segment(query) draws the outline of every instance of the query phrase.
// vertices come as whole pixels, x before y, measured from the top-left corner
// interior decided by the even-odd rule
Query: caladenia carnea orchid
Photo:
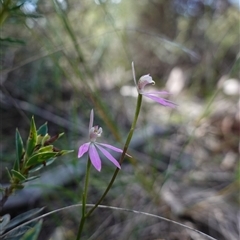
[[[102,132],[102,128],[97,126],[93,126],[94,115],[94,111],[92,109],[90,115],[89,128],[89,136],[90,142],[85,143],[79,147],[78,156],[78,158],[81,158],[87,151],[89,155],[89,158],[92,164],[96,169],[96,170],[101,171],[101,161],[100,157],[98,153],[98,150],[109,160],[118,168],[120,169],[121,167],[117,160],[113,157],[111,153],[110,153],[105,149],[109,149],[116,152],[121,153],[124,151],[111,145],[107,144],[100,143],[96,141],[98,137],[101,137]]]
[[[101,169],[101,160],[98,151],[99,151],[109,160],[116,166],[118,170],[122,168],[121,167],[118,161],[114,158],[110,152],[105,149],[109,149],[122,154],[123,157],[123,150],[108,144],[100,143],[96,141],[98,137],[101,137],[102,132],[102,128],[97,126],[93,126],[94,115],[94,111],[92,109],[90,115],[89,128],[89,142],[82,144],[79,148],[78,154],[78,158],[81,158],[84,154],[88,152],[88,158],[87,167],[84,186],[82,197],[82,215],[80,223],[78,230],[77,239],[78,240],[81,238],[81,235],[85,221],[88,216],[86,213],[86,207],[87,193],[90,171],[90,169],[91,163],[100,173]],[[124,156],[127,155],[130,157],[125,150]]]
[[[134,65],[132,62],[132,69],[134,82],[136,86],[138,93],[160,104],[167,107],[175,107],[176,105],[170,101],[166,99],[162,98],[157,95],[162,94],[169,94],[168,92],[162,91],[146,91],[145,88],[146,85],[155,85],[155,83],[150,75],[151,74],[143,75],[139,80],[137,84],[135,73]]]
[[[125,143],[123,150],[117,148],[110,145],[96,142],[97,137],[101,136],[102,129],[97,126],[93,127],[93,110],[90,115],[89,132],[90,142],[84,144],[79,148],[78,157],[81,157],[84,153],[88,152],[89,154],[88,164],[82,203],[82,217],[78,231],[77,240],[79,240],[81,235],[82,230],[84,225],[85,219],[90,216],[93,212],[103,200],[111,188],[117,176],[124,159],[126,154],[133,135],[137,122],[141,107],[142,100],[142,96],[147,97],[159,103],[164,106],[169,107],[175,107],[175,104],[165,99],[161,98],[156,95],[161,94],[166,94],[168,92],[145,92],[144,87],[149,84],[155,84],[150,75],[146,75],[142,76],[137,85],[135,74],[134,65],[132,62],[132,68],[134,81],[136,85],[138,91],[138,95],[136,107],[133,121],[127,137]],[[90,165],[90,161],[99,172],[101,168],[101,161],[97,151],[97,149],[101,151],[108,159],[114,163],[117,168],[116,169],[106,189],[100,198],[95,204],[89,211],[90,212],[85,213],[86,199],[86,192]],[[105,149],[102,147],[108,148],[114,151],[122,153],[119,162]]]

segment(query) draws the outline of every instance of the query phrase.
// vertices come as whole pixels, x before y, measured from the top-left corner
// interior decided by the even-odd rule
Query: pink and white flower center
[[[97,138],[97,137],[101,137],[102,132],[102,128],[97,126],[95,126],[91,128],[89,132],[90,141],[93,142],[95,142]]]
[[[143,75],[139,80],[138,83],[138,87],[139,93],[143,93],[144,92],[144,88],[145,86],[150,84],[152,85],[156,84],[155,83],[152,78],[148,73],[147,75]]]

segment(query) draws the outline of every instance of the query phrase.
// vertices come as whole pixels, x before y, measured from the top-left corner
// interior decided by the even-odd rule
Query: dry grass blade
[[[113,206],[99,205],[98,204],[98,208],[109,209],[113,210],[129,212],[143,215],[159,219],[182,227],[195,232],[209,239],[214,240],[218,240],[200,231],[183,224],[154,214],[138,211],[130,209],[114,207]],[[68,209],[82,206],[82,204],[75,204],[73,205],[72,205],[54,210],[33,219],[22,224],[3,235],[0,237],[3,237],[14,231],[19,228],[34,221],[41,219],[55,213],[66,210]],[[94,207],[94,204],[86,204],[87,207]]]

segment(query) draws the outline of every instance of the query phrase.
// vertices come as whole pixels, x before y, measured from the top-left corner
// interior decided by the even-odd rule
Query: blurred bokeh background
[[[62,149],[75,149],[74,153],[62,158],[50,166],[45,168],[41,172],[47,181],[35,183],[35,187],[42,193],[29,203],[29,198],[19,192],[12,199],[7,211],[13,215],[36,206],[46,206],[46,212],[57,208],[80,202],[86,159],[76,159],[79,145],[88,140],[87,131],[90,111],[93,107],[95,114],[95,124],[103,128],[102,141],[122,148],[133,118],[137,94],[133,81],[130,62],[134,61],[137,78],[149,72],[157,84],[151,89],[165,90],[171,93],[167,98],[177,104],[176,109],[165,108],[154,102],[143,99],[143,104],[134,137],[129,152],[134,158],[130,163],[127,159],[118,177],[104,204],[153,213],[193,227],[218,239],[238,240],[239,234],[239,143],[240,121],[239,107],[240,75],[240,6],[238,0],[86,0],[79,1],[55,0],[49,1],[27,0],[9,0],[1,2],[0,22],[1,26],[0,124],[1,130],[1,184],[7,184],[7,174],[5,168],[11,168],[15,157],[14,135],[17,127],[24,139],[28,138],[29,120],[33,114],[38,127],[47,121],[50,134],[65,132],[64,136],[58,143]],[[98,209],[86,224],[84,239],[194,239],[199,240],[204,238],[200,235],[166,222],[135,214],[103,209]],[[74,239],[77,229],[80,211],[64,211],[44,220],[44,229],[41,239]],[[114,166],[104,160],[101,174],[92,169],[88,202],[93,203],[97,201],[106,187],[114,170]]]

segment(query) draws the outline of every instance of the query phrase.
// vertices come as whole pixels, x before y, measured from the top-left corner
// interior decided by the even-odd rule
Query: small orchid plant
[[[105,197],[113,184],[118,173],[121,168],[121,165],[124,159],[125,155],[129,156],[126,152],[131,141],[133,134],[141,108],[142,96],[149,98],[158,103],[164,106],[169,107],[175,107],[175,104],[165,99],[158,96],[160,94],[167,94],[169,93],[160,91],[150,92],[145,92],[145,85],[154,85],[155,83],[152,78],[149,74],[141,76],[137,84],[135,73],[134,65],[132,62],[132,70],[134,82],[136,86],[138,92],[138,96],[134,119],[130,130],[125,143],[123,150],[122,150],[111,145],[102,143],[96,142],[96,139],[101,136],[102,132],[102,128],[97,126],[93,126],[94,114],[92,109],[90,114],[89,131],[89,137],[90,141],[81,145],[78,152],[78,158],[81,158],[84,154],[88,152],[88,161],[85,182],[84,190],[82,198],[82,216],[79,227],[78,231],[77,240],[80,239],[84,224],[87,217],[95,210]],[[101,169],[101,160],[99,155],[98,150],[109,160],[117,167],[114,173],[110,182],[102,196],[92,209],[86,214],[86,204],[88,183],[90,167],[90,162],[99,172]],[[122,154],[120,158],[119,162],[112,156],[110,152],[105,149],[109,149]]]
[[[124,151],[120,149],[108,144],[105,144],[96,142],[96,138],[101,137],[102,131],[103,133],[102,128],[97,126],[93,126],[94,115],[94,111],[92,109],[90,114],[89,129],[89,136],[90,142],[85,143],[79,147],[78,156],[78,158],[80,158],[87,152],[88,152],[90,160],[92,164],[96,169],[96,170],[101,171],[101,160],[99,155],[97,149],[108,159],[118,168],[121,169],[121,167],[117,160],[113,157],[111,153],[106,150],[105,148],[110,149],[116,152],[122,153]]]

